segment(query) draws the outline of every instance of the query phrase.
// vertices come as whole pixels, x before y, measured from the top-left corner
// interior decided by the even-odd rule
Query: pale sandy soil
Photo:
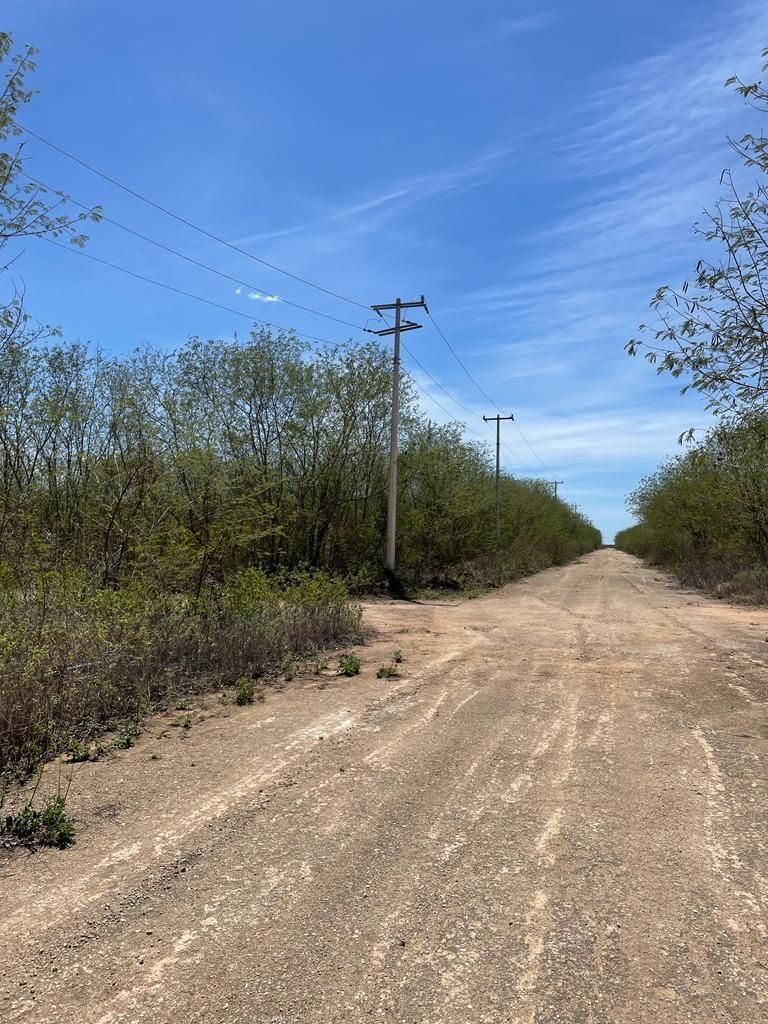
[[[376,604],[366,612],[379,637],[362,651],[363,674],[354,679],[299,679],[250,709],[209,705],[187,733],[168,725],[178,712],[153,720],[135,748],[76,771],[69,804],[81,828],[75,848],[7,859],[0,866],[0,1020],[64,1024],[334,1022],[660,1024],[768,1021],[768,774],[768,611],[730,607],[681,590],[628,556],[608,549],[469,603]],[[376,680],[375,671],[399,647],[405,655],[401,679]]]

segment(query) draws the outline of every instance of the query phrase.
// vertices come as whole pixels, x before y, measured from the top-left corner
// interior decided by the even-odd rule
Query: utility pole
[[[553,486],[554,492],[554,496],[556,500],[557,498],[558,486],[563,484],[563,481],[554,480],[552,481],[547,481]]]
[[[396,523],[399,408],[400,368],[400,337],[403,332],[418,329],[423,325],[407,320],[403,320],[401,314],[403,309],[420,308],[428,309],[423,294],[417,301],[404,302],[398,297],[394,303],[373,305],[371,308],[377,313],[394,310],[395,316],[394,326],[370,332],[382,336],[394,335],[392,382],[391,431],[387,519],[386,554],[386,568],[390,589],[394,591],[397,587],[395,570],[396,564]]]
[[[500,450],[501,446],[500,427],[501,420],[514,420],[514,414],[507,416],[503,416],[499,415],[487,417],[483,416],[485,422],[496,421],[496,463],[495,478],[496,500],[496,524],[497,546],[500,546]]]

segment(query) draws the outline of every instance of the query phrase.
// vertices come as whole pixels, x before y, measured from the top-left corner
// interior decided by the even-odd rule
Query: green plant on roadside
[[[98,742],[93,744],[79,741],[76,737],[70,737],[66,746],[66,753],[70,762],[79,763],[98,760],[104,752],[103,747]]]
[[[192,716],[189,714],[178,716],[171,724],[172,726],[186,730],[190,729],[192,725]]]
[[[329,665],[328,660],[323,658],[319,659],[315,662],[314,673],[317,675],[321,674],[328,669]]]
[[[62,849],[72,845],[75,840],[75,825],[65,809],[66,797],[60,793],[46,799],[41,808],[35,807],[31,798],[17,813],[9,814],[0,819],[0,840],[5,840],[8,844],[28,847],[43,846],[57,847]]]
[[[389,678],[393,678],[398,676],[397,667],[392,663],[381,666],[376,673],[378,679]]]
[[[15,753],[14,759],[6,763],[0,774],[0,782],[6,777],[22,784],[28,779],[39,769],[41,762],[45,759],[47,752],[42,744],[34,740],[29,740],[22,744]]]
[[[393,654],[392,660],[394,664],[401,664],[404,660],[404,656],[401,650],[397,649]]]
[[[118,725],[116,734],[111,745],[116,749],[127,749],[133,746],[140,732],[139,726],[135,721],[127,720]]]
[[[243,676],[237,680],[236,684],[234,701],[237,706],[244,706],[253,704],[255,697],[255,685],[253,680],[247,677]]]
[[[349,677],[359,674],[361,667],[361,661],[355,654],[344,654],[339,657],[339,665],[337,674]]]

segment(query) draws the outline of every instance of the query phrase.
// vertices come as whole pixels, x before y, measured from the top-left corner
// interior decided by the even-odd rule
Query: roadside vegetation
[[[8,67],[0,105],[0,190],[0,355],[0,777],[26,778],[44,758],[65,751],[72,762],[98,758],[106,731],[110,748],[132,746],[146,711],[193,690],[232,685],[238,705],[261,698],[260,676],[276,670],[289,675],[300,660],[361,640],[361,614],[356,595],[382,587],[387,484],[391,358],[379,342],[310,348],[293,334],[256,329],[244,340],[186,339],[174,352],[146,347],[121,358],[97,347],[65,341],[58,329],[35,323],[12,283],[13,241],[41,237],[84,246],[83,226],[100,221],[100,209],[70,214],[66,196],[50,192],[26,175],[15,119],[32,95],[24,80],[34,68],[34,50],[14,53],[10,36],[0,33],[0,60]],[[493,470],[487,446],[466,441],[460,424],[438,425],[422,414],[408,379],[403,381],[398,540],[399,570],[406,585],[456,588],[493,585],[575,557],[599,545],[599,532],[536,481],[502,478],[502,544],[495,539]],[[360,668],[357,656],[345,654],[338,671],[352,676]],[[7,827],[24,831],[31,816]]]
[[[697,442],[692,430],[686,436],[687,449],[640,483],[627,502],[639,522],[616,536],[616,546],[674,571],[684,582],[705,588],[719,595],[768,602],[768,302],[768,138],[751,132],[731,144],[743,164],[737,171],[725,170],[721,180],[727,192],[694,230],[706,244],[708,256],[698,261],[694,277],[678,290],[660,287],[651,305],[659,318],[655,327],[646,327],[626,346],[631,354],[642,352],[659,371],[683,379],[683,392],[691,388],[705,395],[719,423]],[[768,87],[734,78],[728,81],[759,115],[768,113]],[[768,71],[768,54],[765,50],[763,71]]]
[[[651,562],[672,569],[684,583],[704,588],[722,597],[742,597],[768,602],[768,416],[756,414],[717,426],[704,441],[661,467],[657,472],[644,480],[630,497],[630,506],[641,522],[616,535],[616,546]]]

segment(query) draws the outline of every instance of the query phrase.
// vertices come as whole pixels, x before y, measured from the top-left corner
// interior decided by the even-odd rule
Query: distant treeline
[[[262,330],[245,342],[191,340],[175,353],[144,350],[125,358],[113,358],[79,345],[7,346],[0,376],[0,561],[6,578],[18,587],[30,575],[73,566],[86,569],[104,587],[118,587],[137,574],[161,581],[166,588],[196,592],[240,568],[323,568],[365,587],[380,580],[385,530],[391,366],[389,354],[377,344],[357,344],[311,352],[290,335],[273,336]],[[398,522],[399,567],[410,582],[494,582],[575,557],[601,543],[598,531],[538,482],[503,477],[501,556],[496,546],[493,473],[486,446],[463,439],[460,425],[438,425],[423,418],[407,379],[404,383]]]
[[[639,524],[616,535],[616,546],[672,570],[686,583],[704,587],[722,596],[739,596],[768,601],[768,413],[755,413],[718,426],[699,444],[661,467],[642,482],[629,499],[629,506],[640,520]]]

